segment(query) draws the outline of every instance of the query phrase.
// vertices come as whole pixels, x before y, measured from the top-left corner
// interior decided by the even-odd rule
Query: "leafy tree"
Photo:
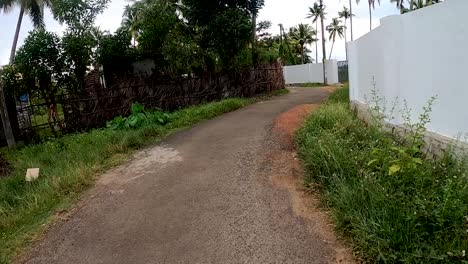
[[[131,34],[125,29],[121,28],[116,31],[116,34],[104,34],[99,41],[99,44],[97,50],[97,61],[104,67],[104,75],[107,85],[110,86],[113,84],[114,76],[124,76],[131,71],[131,64],[135,59],[130,48],[131,44]]]
[[[163,2],[157,1],[146,4],[144,10],[142,10],[140,27],[139,48],[144,55],[154,60],[157,65],[159,70],[161,70],[167,65],[163,50],[168,41],[172,31],[176,28],[180,21],[176,13],[176,9],[171,5],[168,5]]]
[[[344,36],[345,26],[341,25],[341,21],[337,18],[333,18],[332,22],[326,28],[329,33],[329,40],[332,40],[332,45],[329,57],[330,60],[331,58],[331,57],[337,34],[341,39]]]
[[[252,30],[251,28],[252,36],[252,52],[253,56],[255,55],[256,43],[256,38],[257,18],[259,10],[263,7],[264,3],[264,0],[251,0],[249,6],[249,10],[252,15]]]
[[[256,28],[257,36],[257,43],[256,43],[258,54],[258,61],[266,62],[270,62],[275,61],[281,58],[285,61],[283,58],[284,57],[281,53],[281,47],[283,44],[282,37],[278,35],[274,36],[268,32],[272,25],[271,21],[260,21],[257,25],[257,30]]]
[[[5,94],[9,96],[15,96],[19,94],[23,94],[28,91],[24,81],[23,76],[16,65],[14,64],[10,64],[12,65],[7,65],[2,68],[1,75],[1,80]]]
[[[26,39],[24,44],[18,51],[15,62],[23,78],[25,84],[32,93],[38,93],[44,100],[49,109],[49,124],[52,130],[55,131],[51,121],[53,120],[60,125],[60,121],[58,118],[55,96],[62,84],[66,82],[69,77],[69,72],[66,70],[70,67],[66,63],[61,43],[59,37],[55,34],[42,29],[31,32]]]
[[[62,43],[64,51],[64,55],[68,61],[69,69],[74,74],[70,81],[67,85],[70,91],[78,92],[83,91],[85,83],[85,77],[89,66],[91,66],[94,61],[94,53],[93,49],[96,47],[97,43],[96,39],[92,35],[91,31],[88,30],[80,32],[66,32],[62,39]]]
[[[211,64],[212,56],[212,52],[221,59],[222,65],[225,68],[234,67],[232,63],[239,59],[240,53],[251,40],[255,26],[255,22],[253,20],[263,5],[264,0],[208,0],[204,1],[194,0],[182,0],[183,7],[182,12],[189,25],[192,26],[199,36],[197,40],[198,45],[205,51],[205,64]]]
[[[67,24],[68,30],[81,31],[88,29],[93,27],[94,22],[97,16],[103,12],[107,6],[110,0],[72,0],[74,1],[66,0],[54,0],[53,12],[54,18],[60,22]]]
[[[257,25],[256,29],[256,33],[257,39],[261,40],[262,39],[271,38],[271,34],[267,31],[270,29],[271,29],[272,23],[271,21],[260,21]]]
[[[95,50],[97,45],[97,41],[94,36],[95,30],[93,26],[95,20],[97,16],[104,11],[108,4],[109,0],[76,0],[72,1],[66,0],[55,0],[54,5],[54,17],[61,22],[68,26],[66,31],[63,36],[62,43],[66,58],[74,77],[69,79],[68,88],[74,91],[83,91],[86,73],[88,69],[93,63],[95,59]]]
[[[126,6],[124,11],[122,23],[122,27],[128,30],[130,33],[132,37],[133,46],[136,47],[136,40],[138,39],[141,20],[141,16],[143,11],[144,5],[140,2],[138,2],[133,5],[128,5]]]
[[[250,14],[257,1],[249,0],[207,0],[203,1],[195,0],[182,0],[183,7],[185,7],[183,11],[184,16],[189,22],[189,24],[198,26],[202,27],[204,26],[208,26],[220,15],[230,9],[238,9],[246,12]]]
[[[303,65],[305,61],[304,58],[304,48],[305,46],[317,41],[315,37],[316,33],[313,28],[306,24],[300,24],[295,28],[293,30],[292,35],[293,39],[297,41],[300,47],[301,61]]]
[[[250,21],[245,11],[235,8],[231,8],[218,15],[210,27],[209,36],[212,39],[211,48],[217,53],[221,60],[224,68],[229,68],[236,65],[236,57],[243,49],[247,48],[250,39],[251,29]]]

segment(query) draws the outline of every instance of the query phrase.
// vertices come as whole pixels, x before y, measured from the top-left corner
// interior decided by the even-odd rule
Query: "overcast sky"
[[[265,0],[265,7],[260,11],[259,20],[267,20],[271,21],[273,26],[271,30],[273,34],[279,34],[279,29],[278,24],[282,23],[286,29],[300,23],[311,23],[311,19],[306,19],[308,7],[313,5],[314,0]],[[1,29],[0,41],[0,65],[7,64],[16,26],[19,9],[15,9],[6,14],[0,13],[0,20]],[[99,16],[95,24],[104,30],[115,31],[120,25],[124,6],[128,4],[128,0],[113,0],[103,14]],[[369,31],[369,19],[368,8],[364,0],[358,5],[353,4],[353,12],[356,16],[353,20],[353,29],[355,39],[365,34]],[[373,15],[373,27],[378,26],[380,18],[399,13],[394,5],[389,3],[390,1],[383,0],[380,6],[377,6]],[[342,10],[344,4],[348,5],[348,0],[324,0],[327,10],[327,18],[325,25],[329,24],[332,18],[337,16],[338,11]],[[64,30],[64,26],[55,21],[49,11],[46,11],[45,16],[46,27],[48,31],[53,31],[60,34]],[[20,47],[28,33],[33,28],[29,17],[24,17],[19,40],[18,47]],[[341,60],[345,59],[345,48],[344,40],[337,40],[332,57]],[[331,43],[326,43],[327,55],[330,51]],[[310,55],[315,59],[315,46],[309,48],[314,52]],[[349,25],[348,27],[348,41],[349,39]],[[321,49],[319,44],[319,53]],[[321,60],[320,53],[319,60]]]

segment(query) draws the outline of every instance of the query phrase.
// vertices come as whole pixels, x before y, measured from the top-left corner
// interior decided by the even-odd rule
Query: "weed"
[[[377,126],[363,124],[349,108],[348,99],[344,97],[346,89],[338,91],[329,101],[314,112],[297,135],[297,142],[300,155],[307,172],[306,185],[322,192],[325,205],[330,207],[338,228],[352,240],[356,252],[368,263],[466,263],[465,251],[468,247],[468,192],[467,163],[448,154],[436,159],[426,159],[421,150],[419,138],[431,107],[433,100],[428,103],[417,123],[413,125],[416,136],[414,141],[400,140]]]
[[[140,103],[136,103],[131,106],[131,115],[127,117],[123,117],[119,116],[115,118],[107,123],[107,127],[112,129],[133,128],[138,128],[149,124],[156,123],[161,125],[165,125],[170,121],[170,117],[168,113],[166,113],[159,111],[146,111],[143,105],[139,104]]]
[[[369,106],[372,120],[372,125],[379,127],[381,129],[383,129],[385,122],[391,120],[395,118],[394,116],[396,109],[398,101],[398,97],[393,100],[390,110],[388,110],[387,105],[387,101],[385,97],[381,97],[377,91],[375,78],[373,75],[371,83],[372,88],[370,91],[370,99],[365,97],[366,101]]]
[[[318,87],[322,87],[325,85],[322,83],[306,83],[298,85],[301,87],[306,87],[313,88]]]

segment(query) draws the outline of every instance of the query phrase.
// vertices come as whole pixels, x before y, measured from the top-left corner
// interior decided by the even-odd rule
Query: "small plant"
[[[373,75],[371,83],[372,88],[370,91],[371,97],[369,101],[365,95],[365,98],[371,110],[370,112],[372,120],[374,126],[378,126],[379,128],[383,128],[386,120],[391,120],[395,118],[394,115],[397,105],[398,101],[398,97],[394,99],[392,103],[392,106],[388,111],[387,106],[387,102],[386,98],[379,96],[376,85],[375,77]]]
[[[138,128],[150,123],[156,123],[160,125],[166,125],[170,120],[170,115],[166,113],[158,111],[152,112],[146,111],[143,105],[138,103],[134,103],[131,107],[131,115],[127,117],[123,117],[119,116],[115,118],[107,123],[107,127],[113,129],[121,129]]]
[[[423,153],[422,149],[424,145],[424,134],[426,130],[426,126],[430,121],[430,113],[432,110],[432,106],[437,97],[431,97],[427,104],[423,107],[423,111],[419,116],[418,120],[414,122],[411,115],[412,110],[408,107],[408,102],[404,99],[404,107],[402,112],[401,112],[405,127],[408,128],[404,135],[397,135],[402,138],[403,144],[392,144],[393,140],[389,137],[382,140],[382,144],[378,147],[374,147],[370,155],[371,159],[366,165],[375,171],[387,173],[391,176],[401,173],[410,172],[417,169],[422,163]],[[398,97],[393,101],[391,110],[387,112],[387,102],[385,98],[381,97],[377,92],[375,78],[373,77],[371,84],[372,85],[371,94],[371,98],[368,103],[371,109],[371,115],[373,120],[372,125],[384,133],[383,128],[385,125],[386,120],[390,120],[394,118],[394,113],[397,105]]]
[[[323,83],[306,83],[299,85],[302,87],[308,87],[312,88],[317,87],[322,87],[324,86]]]
[[[412,121],[409,108],[405,107],[403,119],[409,128],[408,137],[400,138],[383,129],[380,124],[367,126],[348,108],[348,98],[333,95],[329,101],[314,112],[297,135],[299,153],[306,169],[305,185],[321,190],[327,206],[331,208],[338,228],[351,238],[357,253],[365,263],[468,263],[468,258],[465,253],[468,246],[468,195],[467,160],[455,158],[448,153],[443,156],[428,159],[422,150],[425,127],[430,121],[430,113],[436,97],[431,98],[416,121]],[[373,101],[381,101],[377,96]]]
[[[404,108],[402,112],[403,120],[405,121],[404,125],[409,129],[407,138],[411,144],[420,147],[424,144],[424,134],[426,131],[426,127],[429,122],[430,124],[430,114],[432,111],[432,107],[434,103],[438,96],[434,96],[429,99],[427,103],[423,108],[423,110],[419,117],[417,122],[413,122],[411,116],[412,109],[408,105],[406,99],[404,102]]]

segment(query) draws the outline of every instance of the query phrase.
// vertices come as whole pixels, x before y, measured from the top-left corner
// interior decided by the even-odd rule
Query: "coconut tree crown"
[[[332,46],[329,59],[331,59],[331,57],[333,50],[334,45],[336,38],[337,34],[340,38],[344,37],[345,26],[341,24],[341,20],[340,20],[337,18],[333,18],[332,22],[326,28],[326,29],[329,33],[329,40],[333,41],[332,42]]]
[[[31,19],[35,28],[44,28],[43,10],[45,6],[50,7],[52,2],[49,0],[0,0],[0,8],[3,12],[7,13],[13,10],[17,6],[24,10],[24,11]]]

